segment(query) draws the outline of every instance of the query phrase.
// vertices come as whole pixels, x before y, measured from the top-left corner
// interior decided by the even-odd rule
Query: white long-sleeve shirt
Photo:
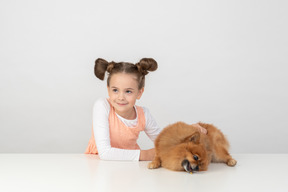
[[[109,119],[110,105],[107,99],[102,98],[96,101],[93,108],[93,126],[94,136],[100,159],[107,160],[131,160],[138,161],[140,156],[140,150],[130,150],[115,148],[111,147],[110,141],[109,124]],[[146,122],[144,131],[150,139],[154,142],[161,130],[147,108],[142,107],[144,112]],[[125,119],[117,114],[116,114],[121,121],[128,127],[133,127],[137,125],[138,119],[138,114],[135,120],[129,120]]]

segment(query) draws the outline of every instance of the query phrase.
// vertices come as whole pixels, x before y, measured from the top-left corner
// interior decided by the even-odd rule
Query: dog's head
[[[187,143],[186,147],[186,151],[185,156],[181,162],[181,165],[185,171],[189,172],[202,171],[206,171],[208,167],[209,162],[207,153],[203,145],[201,144],[197,144]]]
[[[209,162],[208,157],[208,155],[204,145],[200,143],[200,134],[199,132],[195,132],[194,134],[190,136],[185,139],[185,149],[186,151],[185,156],[181,162],[181,165],[185,171],[189,172],[202,171],[206,171],[208,167]]]

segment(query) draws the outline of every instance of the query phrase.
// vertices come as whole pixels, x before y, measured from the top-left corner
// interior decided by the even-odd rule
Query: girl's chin
[[[115,103],[114,108],[119,111],[123,111],[127,110],[128,105],[122,105],[124,104],[120,105],[122,104],[116,104]]]

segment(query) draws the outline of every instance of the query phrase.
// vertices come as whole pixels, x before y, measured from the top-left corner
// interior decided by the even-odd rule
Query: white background
[[[92,0],[88,1],[58,0],[43,1],[33,0],[0,0],[0,153],[28,153],[32,152],[57,153],[83,153],[91,135],[92,117],[92,109],[94,101],[101,97],[107,97],[106,82],[98,80],[93,74],[94,62],[98,57],[111,61],[124,61],[136,63],[143,57],[152,57],[159,63],[159,69],[146,77],[145,93],[137,105],[147,106],[160,126],[164,127],[169,124],[178,121],[193,123],[200,121],[212,123],[220,128],[230,140],[232,153],[287,153],[288,119],[288,89],[287,65],[288,41],[288,2],[275,0],[207,1],[161,1],[151,0],[139,1],[131,0],[113,1],[109,0],[101,1]],[[141,147],[148,148],[154,144],[142,133],[139,142]]]

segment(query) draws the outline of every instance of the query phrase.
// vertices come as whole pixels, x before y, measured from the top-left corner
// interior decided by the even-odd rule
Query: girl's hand
[[[140,155],[139,160],[142,161],[152,161],[154,159],[155,153],[155,148],[151,148],[153,149],[146,150],[142,150],[140,151]]]
[[[205,128],[201,126],[197,123],[198,124],[191,124],[196,127],[197,127],[200,132],[200,133],[207,134],[207,129],[205,129]]]

